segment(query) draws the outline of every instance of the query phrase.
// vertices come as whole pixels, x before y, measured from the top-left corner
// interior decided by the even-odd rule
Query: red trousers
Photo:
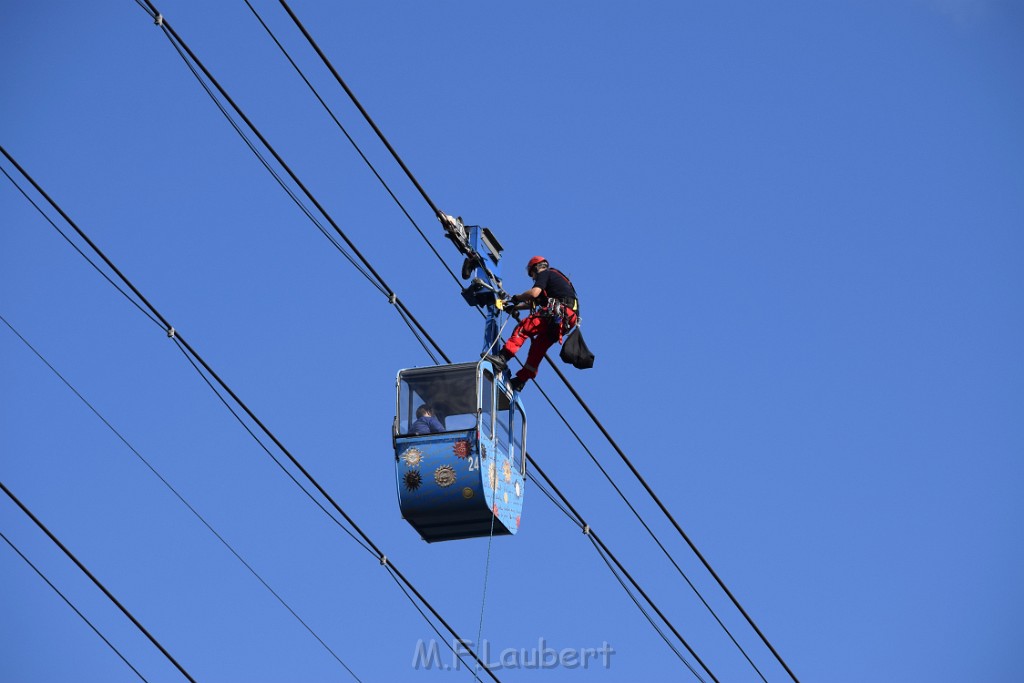
[[[539,365],[545,354],[560,338],[563,330],[571,329],[577,322],[577,313],[568,307],[564,310],[561,322],[557,319],[534,313],[519,323],[510,336],[504,347],[509,354],[514,355],[519,351],[528,338],[532,339],[524,367],[516,373],[516,378],[524,382],[536,377]]]

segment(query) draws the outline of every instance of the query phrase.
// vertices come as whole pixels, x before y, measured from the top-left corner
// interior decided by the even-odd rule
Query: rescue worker
[[[543,256],[535,256],[527,263],[527,274],[534,280],[533,287],[509,299],[512,310],[531,309],[530,315],[519,323],[496,358],[500,366],[506,364],[519,350],[528,338],[532,340],[525,365],[516,374],[510,383],[514,390],[521,391],[527,381],[536,377],[540,362],[553,344],[561,341],[562,335],[577,324],[579,307],[575,290],[569,279],[559,271],[550,267],[548,261]]]

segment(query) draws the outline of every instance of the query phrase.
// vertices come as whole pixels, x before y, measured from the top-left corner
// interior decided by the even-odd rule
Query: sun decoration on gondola
[[[458,457],[464,459],[470,455],[471,446],[469,441],[465,440],[458,440],[454,442],[453,447],[454,454]]]
[[[441,487],[444,488],[450,486],[455,483],[457,476],[455,470],[449,465],[442,465],[435,470],[434,475],[435,482]]]
[[[512,470],[510,461],[505,460],[503,464],[503,475],[506,482],[511,482],[512,478]]]
[[[412,467],[417,467],[421,464],[423,457],[422,451],[414,447],[412,447],[402,453],[401,457],[407,466]]]
[[[484,460],[485,459],[487,458],[488,452],[486,443],[481,442],[480,446],[481,450],[481,456]]]
[[[418,469],[413,469],[406,472],[403,477],[405,486],[409,492],[415,491],[422,485],[422,475]]]

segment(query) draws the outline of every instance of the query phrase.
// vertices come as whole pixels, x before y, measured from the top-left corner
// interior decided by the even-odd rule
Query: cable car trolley
[[[427,542],[515,534],[520,524],[525,482],[525,458],[526,418],[522,403],[511,391],[488,359],[482,359],[478,362],[401,370],[398,375],[398,406],[394,437],[397,484],[401,514]],[[417,416],[425,405],[443,429],[439,431],[422,433],[426,421]]]
[[[516,534],[520,524],[525,486],[526,413],[518,394],[509,385],[510,373],[490,360],[500,341],[499,320],[501,301],[507,297],[497,273],[502,248],[487,228],[463,225],[461,218],[440,215],[448,237],[466,257],[461,276],[471,283],[461,292],[467,303],[482,310],[485,319],[483,355],[479,361],[400,370],[397,377],[397,406],[393,429],[397,487],[401,514],[426,542]]]

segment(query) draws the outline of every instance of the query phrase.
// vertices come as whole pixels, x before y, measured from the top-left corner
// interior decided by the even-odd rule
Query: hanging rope
[[[492,510],[490,529],[488,540],[481,605],[477,637],[473,647],[479,651],[484,619],[489,570],[493,537],[495,515]],[[493,501],[496,493],[497,476],[489,477],[490,481]],[[478,661],[474,674],[479,682],[480,665]]]

